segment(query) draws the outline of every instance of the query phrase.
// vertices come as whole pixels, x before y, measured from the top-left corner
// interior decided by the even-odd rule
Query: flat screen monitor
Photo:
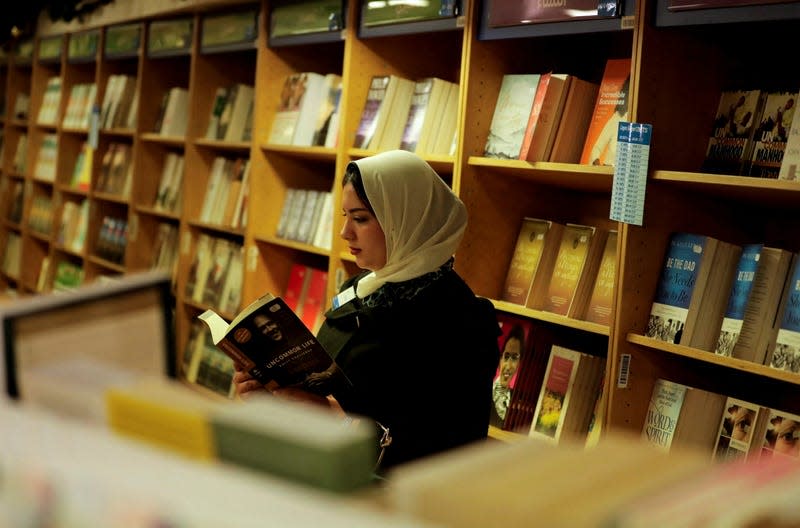
[[[24,399],[24,381],[26,373],[47,364],[77,359],[106,364],[136,373],[176,377],[176,358],[172,314],[171,285],[169,276],[161,272],[143,272],[123,276],[112,281],[91,284],[72,291],[25,297],[0,307],[0,322],[3,334],[0,342],[3,358],[1,368],[7,396],[13,399]]]

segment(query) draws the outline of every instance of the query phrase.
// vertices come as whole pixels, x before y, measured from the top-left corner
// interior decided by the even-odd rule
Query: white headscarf
[[[387,259],[384,267],[365,276],[359,281],[356,293],[362,299],[388,282],[403,282],[436,270],[450,259],[462,239],[467,223],[467,213],[464,204],[430,166],[415,154],[403,149],[385,152],[353,162],[358,166],[368,199],[385,234]]]

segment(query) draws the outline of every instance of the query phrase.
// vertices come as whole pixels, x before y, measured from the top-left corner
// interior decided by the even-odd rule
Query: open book
[[[220,316],[210,309],[197,316],[210,327],[213,343],[270,390],[282,387],[300,387],[323,396],[331,393],[334,387],[350,383],[313,334],[281,298],[268,293],[249,305],[229,324]]]

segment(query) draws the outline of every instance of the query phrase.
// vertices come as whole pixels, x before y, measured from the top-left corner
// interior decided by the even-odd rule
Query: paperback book
[[[337,386],[350,384],[346,377],[301,319],[290,309],[282,298],[267,293],[249,305],[229,324],[213,310],[207,310],[198,317],[210,327],[213,343],[270,390],[291,387],[301,388],[326,396]],[[331,380],[321,383],[320,373],[332,373]]]

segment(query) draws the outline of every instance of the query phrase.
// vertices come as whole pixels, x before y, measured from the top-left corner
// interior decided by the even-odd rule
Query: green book
[[[306,403],[253,397],[244,405],[227,406],[211,416],[210,420],[218,459],[332,492],[349,492],[365,486],[372,481],[378,450],[377,435],[369,420],[344,421],[326,409],[320,409]]]

